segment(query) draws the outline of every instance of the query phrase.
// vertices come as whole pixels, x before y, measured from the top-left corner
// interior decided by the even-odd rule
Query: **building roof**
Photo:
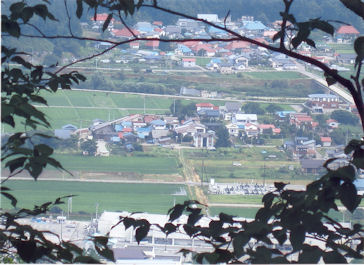
[[[142,259],[146,259],[148,258],[144,251],[152,251],[152,247],[130,246],[128,246],[124,248],[115,248],[111,249],[113,250],[115,260],[119,260]]]
[[[326,160],[320,160],[306,159],[302,159],[304,160],[300,160],[301,167],[305,169],[315,169],[322,168],[325,161]]]
[[[131,37],[133,36],[132,31],[135,35],[139,35],[141,33],[137,30],[131,29],[131,31],[128,30],[130,29],[128,29],[124,27],[124,28],[120,30],[121,29],[113,29],[112,32],[115,36],[122,37]]]
[[[354,27],[350,25],[342,25],[337,31],[338,34],[360,34],[358,30]]]
[[[196,62],[196,58],[183,58],[182,61],[185,62]]]
[[[332,142],[332,141],[331,137],[322,137],[319,139],[323,142]]]
[[[262,22],[258,21],[246,21],[242,22],[244,23],[244,28],[248,30],[254,31],[255,30],[265,30],[267,28]]]
[[[263,130],[269,129],[273,129],[276,127],[272,124],[259,124],[258,127]]]
[[[242,104],[238,102],[226,102],[225,105],[225,107],[228,112],[239,111],[241,108]]]
[[[198,103],[197,102],[196,107],[205,108],[203,107],[207,108],[205,107],[212,108],[215,106],[213,104],[209,103]]]
[[[337,98],[337,97],[336,95],[326,94],[309,94],[308,97],[311,98]]]
[[[151,125],[158,126],[165,126],[166,124],[166,122],[162,120],[158,119],[159,120],[154,120],[150,122]]]

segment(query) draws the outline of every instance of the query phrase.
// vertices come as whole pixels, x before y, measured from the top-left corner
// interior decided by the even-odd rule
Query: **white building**
[[[233,122],[239,125],[245,125],[247,123],[257,124],[258,123],[257,118],[257,114],[252,114],[236,113],[234,119],[233,117]]]
[[[203,19],[210,22],[215,23],[219,22],[218,15],[216,14],[197,14],[197,18],[202,19]]]

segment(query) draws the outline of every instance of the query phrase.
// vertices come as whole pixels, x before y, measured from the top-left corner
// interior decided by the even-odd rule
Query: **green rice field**
[[[107,157],[82,156],[78,155],[60,155],[58,154],[54,156],[63,166],[65,168],[70,171],[107,172],[131,172],[145,174],[173,174],[178,173],[177,168],[177,161],[175,157],[139,157],[135,156],[129,157],[115,155]]]
[[[95,207],[98,203],[100,213],[104,211],[127,211],[132,212],[139,211],[164,214],[173,206],[174,202],[178,203],[189,199],[188,195],[173,195],[184,189],[185,185],[155,184],[144,184],[104,183],[101,182],[97,183],[70,181],[40,181],[12,180],[7,182],[5,186],[13,190],[11,193],[18,199],[18,208],[32,208],[35,204],[39,205],[48,201],[53,201],[60,196],[71,195],[78,195],[72,198],[72,204],[73,212],[83,211],[89,213],[95,213]],[[11,209],[12,207],[9,202],[5,197],[1,196],[1,208],[6,209]],[[65,211],[67,207],[67,204],[59,206]]]

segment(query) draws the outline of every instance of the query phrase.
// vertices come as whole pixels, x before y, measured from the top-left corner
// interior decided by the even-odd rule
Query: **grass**
[[[122,156],[98,157],[89,156],[71,155],[63,155],[57,154],[54,158],[60,161],[64,168],[70,171],[102,172],[130,172],[144,174],[174,174],[178,173],[177,166],[177,162],[175,157],[163,157],[159,156],[153,157],[139,157],[135,156],[129,157]]]
[[[252,204],[261,204],[262,202],[262,195],[208,195],[208,199],[210,203],[222,203],[233,204],[237,203]]]
[[[301,79],[306,77],[297,72],[293,72],[289,71],[286,72],[282,71],[263,71],[261,72],[245,72],[243,73],[243,77],[254,79],[269,80],[291,79]]]
[[[94,213],[96,204],[99,204],[99,212],[108,211],[127,211],[131,212],[140,211],[154,213],[166,214],[169,208],[173,206],[175,200],[176,203],[188,200],[188,196],[183,196],[171,195],[186,187],[182,185],[141,184],[96,183],[57,181],[20,181],[10,180],[5,185],[13,190],[12,194],[18,199],[18,208],[31,208],[36,204],[41,204],[49,201],[53,201],[58,197],[68,195],[78,195],[72,198],[72,204],[73,212],[83,211],[89,213]],[[4,209],[12,209],[9,201],[2,196],[1,207]],[[67,208],[66,204],[60,206],[65,212]]]
[[[251,218],[255,218],[256,212],[257,212],[259,208],[254,208],[236,207],[209,207],[208,209],[209,213],[211,216],[215,216],[220,215],[218,214],[222,212],[224,213],[239,217]]]

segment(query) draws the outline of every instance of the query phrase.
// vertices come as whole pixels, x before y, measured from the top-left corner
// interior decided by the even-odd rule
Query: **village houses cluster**
[[[173,44],[174,49],[165,50],[158,39],[208,39],[212,37],[219,38],[229,38],[229,33],[211,26],[207,26],[202,22],[181,18],[174,25],[164,25],[162,21],[140,21],[131,27],[127,28],[116,20],[112,19],[108,29],[110,39],[123,41],[131,39],[135,36],[154,39],[149,41],[135,41],[128,43],[129,49],[129,54],[125,54],[121,57],[102,59],[101,62],[108,63],[112,60],[116,63],[125,63],[134,59],[143,62],[155,62],[165,59],[170,59],[178,62],[182,67],[189,68],[197,67],[196,57],[213,57],[204,67],[209,70],[227,74],[260,66],[271,67],[278,70],[294,70],[298,68],[293,60],[279,53],[271,53],[265,49],[244,41],[218,42],[187,41],[182,43]],[[281,20],[266,25],[250,16],[243,16],[235,21],[228,17],[224,20],[220,18],[215,14],[198,14],[198,18],[208,21],[227,28],[260,42],[268,44],[272,42],[272,38],[280,29]],[[299,49],[299,53],[313,58],[337,68],[341,71],[351,70],[339,65],[346,64],[353,64],[355,60],[355,53],[337,53],[324,44],[317,45],[316,49],[304,44]],[[326,40],[339,43],[350,43],[360,34],[352,25],[342,25],[336,31],[334,37],[325,36]],[[83,27],[90,31],[98,32],[107,18],[108,14],[99,14],[91,18],[89,23],[82,23]],[[98,48],[107,48],[112,44],[105,42],[96,44]],[[122,50],[126,51],[126,46],[121,46]]]
[[[78,135],[80,139],[86,139],[101,140],[107,143],[118,143],[123,145],[127,151],[133,151],[135,143],[157,144],[163,146],[171,146],[182,143],[198,148],[214,149],[217,138],[216,133],[219,127],[225,126],[231,139],[244,137],[248,139],[258,138],[260,135],[279,136],[281,132],[280,126],[259,122],[257,113],[243,113],[241,102],[227,102],[221,106],[216,106],[211,103],[200,102],[196,104],[195,115],[180,121],[177,117],[165,115],[143,114],[134,114],[108,121],[95,119],[89,127],[77,129],[74,125],[67,124],[61,129],[55,129],[55,136],[65,139],[74,134]],[[292,111],[277,111],[274,116],[278,124],[288,123],[298,129],[314,130],[320,125],[309,114]],[[283,143],[285,149],[293,152],[293,158],[315,158],[317,144],[315,140],[307,137],[298,137]],[[309,96],[306,106],[311,106],[311,111],[320,113],[340,108],[338,97],[328,94],[314,94]],[[327,119],[327,125],[328,131],[338,128],[339,123],[332,119]],[[331,146],[332,140],[328,135],[321,135],[322,145],[326,147]],[[98,153],[98,155],[110,155],[106,149],[105,153]]]

